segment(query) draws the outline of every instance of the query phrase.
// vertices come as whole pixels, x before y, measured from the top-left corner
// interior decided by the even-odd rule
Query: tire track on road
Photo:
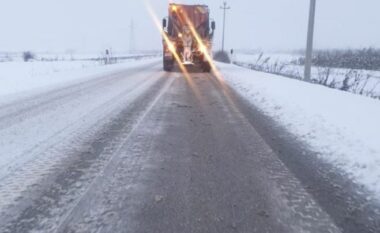
[[[90,91],[97,87],[124,79],[125,79],[125,76],[130,76],[135,75],[142,71],[140,66],[133,69],[121,71],[108,75],[104,75],[74,84],[69,85],[33,96],[29,98],[25,98],[0,106],[0,130],[10,127],[14,124],[17,124],[26,119],[30,119],[30,117],[35,117],[39,114],[60,103],[64,103],[73,98],[76,94],[87,91]],[[151,65],[148,66],[144,65],[143,68],[151,67]]]
[[[35,222],[36,218],[40,213],[39,209],[46,205],[41,205],[45,200],[47,204],[51,202],[57,204],[58,196],[63,196],[63,185],[73,184],[77,180],[72,180],[65,170],[66,166],[77,159],[88,159],[88,163],[83,161],[83,166],[90,166],[89,170],[93,172],[99,170],[101,163],[107,160],[107,156],[114,151],[113,147],[119,143],[111,137],[110,139],[104,138],[101,140],[97,138],[99,133],[99,127],[93,127],[95,128],[83,133],[85,136],[78,135],[81,143],[75,142],[77,137],[68,136],[64,143],[60,143],[62,148],[57,148],[50,149],[40,155],[49,157],[49,159],[42,159],[33,164],[27,166],[35,168],[19,170],[19,176],[11,176],[8,181],[0,187],[2,217],[0,222],[6,219],[12,219],[16,216],[21,217],[15,222],[7,223],[8,229],[14,227],[12,231],[18,229],[29,221]],[[156,75],[156,78],[148,78],[148,80],[143,81],[140,87],[135,88],[131,91],[127,91],[99,107],[102,112],[103,117],[99,119],[97,124],[104,125],[106,121],[113,125],[112,120],[123,121],[127,126],[123,125],[122,129],[118,128],[113,128],[107,130],[114,131],[115,135],[124,129],[127,133],[130,126],[141,111],[141,107],[145,106],[144,99],[150,96],[155,92],[147,94],[159,86],[164,78]],[[31,174],[34,181],[26,185],[16,185],[19,181],[31,179]],[[49,190],[49,186],[57,196],[55,198],[51,198],[52,193],[48,191],[46,195],[39,196],[39,193]],[[15,198],[15,193],[26,197],[17,201],[13,205],[9,205]],[[115,117],[115,106],[124,110]],[[66,191],[69,192],[80,189],[82,185],[77,184],[78,186]],[[63,153],[64,157],[55,160],[51,158]],[[86,174],[77,167],[76,173],[83,175]],[[9,184],[15,184],[15,190],[9,190]],[[94,151],[99,153],[105,151],[105,155],[94,155]],[[123,116],[130,116],[129,120],[119,118]],[[38,179],[33,172],[41,172]],[[61,178],[52,182],[52,180],[59,175],[60,173]],[[96,143],[92,144],[90,140],[100,140]],[[141,106],[134,105],[137,100]],[[99,149],[97,144],[105,145]],[[35,216],[29,214],[34,211]],[[12,210],[3,205],[10,206]],[[137,99],[133,97],[135,92]],[[118,100],[120,96],[123,101]],[[12,195],[7,196],[10,191]],[[152,86],[152,82],[157,84]],[[70,143],[78,144],[74,146]],[[65,175],[69,178],[65,180]],[[54,186],[54,182],[59,183]],[[33,194],[34,189],[37,194]],[[143,93],[141,96],[137,93]],[[133,114],[129,112],[134,110]],[[124,105],[129,103],[130,106]],[[90,165],[94,162],[94,166]],[[60,207],[64,208],[64,204]],[[43,212],[49,211],[45,209]],[[29,228],[23,228],[24,230]],[[63,167],[59,166],[66,165]]]

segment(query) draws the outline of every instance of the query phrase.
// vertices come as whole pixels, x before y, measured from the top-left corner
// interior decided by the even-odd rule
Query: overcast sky
[[[98,51],[111,46],[114,51],[127,51],[129,47],[131,20],[135,25],[135,48],[141,50],[159,50],[161,46],[161,38],[144,6],[143,0],[0,0],[0,51],[20,51],[24,50],[43,51],[66,51],[70,49],[78,51]],[[231,7],[227,15],[226,48],[245,49],[284,50],[301,49],[305,46],[306,30],[309,0],[232,0],[228,2]],[[316,48],[335,48],[380,47],[380,0],[317,0],[315,43]],[[219,7],[223,0],[177,0],[183,3],[202,3],[210,6],[211,14],[217,24],[217,32],[215,40],[215,47],[220,48],[222,21],[222,11]],[[168,0],[149,0],[160,19],[167,15]]]

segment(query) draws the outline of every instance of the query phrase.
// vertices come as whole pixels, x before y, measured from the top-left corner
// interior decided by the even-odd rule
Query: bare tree
[[[28,51],[24,52],[23,53],[23,59],[26,63],[27,62],[35,58],[35,56],[32,52]]]

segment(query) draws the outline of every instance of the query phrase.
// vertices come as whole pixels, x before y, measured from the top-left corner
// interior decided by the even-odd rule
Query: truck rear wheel
[[[163,63],[163,67],[164,71],[170,72],[171,71],[172,71],[174,64],[174,63],[170,61],[165,61],[164,59]]]
[[[204,72],[209,73],[211,70],[211,66],[209,62],[205,62],[202,64],[202,68]]]

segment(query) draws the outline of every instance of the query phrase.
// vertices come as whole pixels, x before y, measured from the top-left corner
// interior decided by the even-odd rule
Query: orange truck
[[[169,4],[169,12],[168,17],[164,18],[162,23],[164,33],[163,48],[163,67],[165,71],[171,71],[177,62],[186,65],[190,65],[200,67],[205,72],[210,72],[211,68],[210,64],[212,55],[212,41],[215,29],[215,22],[210,20],[210,15],[208,6],[204,5],[193,5],[173,4]]]

